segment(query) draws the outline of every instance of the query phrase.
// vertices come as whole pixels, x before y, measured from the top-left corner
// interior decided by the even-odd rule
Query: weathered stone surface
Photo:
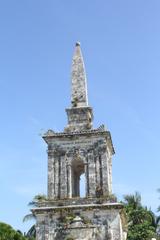
[[[32,210],[37,220],[36,227],[37,235],[36,240],[126,240],[126,229],[124,226],[123,206],[117,202],[115,197],[112,194],[112,156],[114,153],[110,132],[105,130],[104,124],[97,129],[92,129],[93,113],[92,108],[88,106],[86,79],[83,60],[79,44],[77,42],[72,65],[72,92],[71,96],[72,102],[72,107],[66,110],[68,118],[68,124],[63,133],[57,133],[52,130],[48,130],[43,137],[48,146],[48,200],[36,204],[38,207]],[[83,173],[85,176],[85,181],[84,186],[86,194],[84,198],[80,198],[80,178]]]
[[[75,132],[79,131],[90,130],[92,127],[92,123],[93,117],[92,108],[88,107],[73,107],[75,108],[70,108],[66,109],[68,120],[68,124],[66,128],[65,127],[65,132]]]
[[[45,137],[45,139],[48,144],[48,195],[50,199],[61,199],[69,197],[79,197],[78,187],[73,188],[75,181],[75,177],[77,177],[79,182],[80,175],[84,173],[86,174],[86,186],[85,186],[88,197],[94,197],[98,194],[105,196],[111,194],[111,176],[109,172],[111,161],[110,157],[112,154],[109,144],[110,144],[107,140],[108,136],[108,132],[96,132],[91,135],[86,133],[85,136],[81,135],[69,137],[65,135],[62,137]]]
[[[97,240],[98,239],[102,240],[107,239],[111,239],[118,240],[123,239],[123,232],[121,226],[122,222],[121,221],[120,213],[122,210],[122,205],[118,204],[109,204],[111,205],[104,204],[98,205],[100,204],[91,204],[87,205],[64,207],[55,207],[49,208],[51,207],[40,208],[35,210],[37,215],[37,234],[39,235],[39,239],[50,239],[48,240],[54,239],[58,240],[59,239],[65,240],[71,238],[78,240],[78,239],[82,239],[89,240],[93,239]],[[44,231],[44,226],[46,227]]]
[[[87,88],[86,75],[85,70],[84,63],[81,51],[80,45],[81,44],[77,42],[76,44],[75,51],[72,61],[72,67],[71,78],[72,82],[71,86],[72,90],[71,99],[72,107],[87,107],[88,105]]]

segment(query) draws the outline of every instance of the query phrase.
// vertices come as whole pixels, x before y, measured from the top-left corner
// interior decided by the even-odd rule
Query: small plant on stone
[[[89,218],[82,216],[81,217],[84,224],[91,224],[91,220]]]
[[[61,212],[60,217],[60,221],[63,223],[67,224],[71,222],[71,220],[72,222],[75,217],[75,214],[70,212],[63,212],[65,211]]]
[[[75,107],[77,106],[78,98],[76,97],[75,96],[72,102],[72,106]]]

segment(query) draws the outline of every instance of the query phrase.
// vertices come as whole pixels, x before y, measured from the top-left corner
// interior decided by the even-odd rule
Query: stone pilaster
[[[59,157],[57,154],[55,157],[55,198],[59,198]]]
[[[61,179],[61,196],[60,196],[62,199],[67,197],[67,170],[66,163],[66,159],[65,155],[62,155],[61,158],[61,177],[60,175]]]
[[[45,227],[46,229],[45,222],[45,214],[38,214],[37,216],[36,231],[36,240],[45,240]]]
[[[91,197],[95,197],[96,188],[96,184],[95,169],[95,165],[94,156],[93,149],[91,149],[90,151],[89,149],[88,156],[88,171],[89,187],[89,196]]]
[[[96,188],[99,188],[100,186],[100,170],[99,157],[97,149],[95,152],[95,157],[94,155],[95,159],[95,168],[96,182]]]
[[[103,177],[103,193],[104,195],[108,195],[112,193],[111,182],[109,171],[109,160],[106,150],[106,146],[102,146],[104,147],[101,147],[100,153],[102,165]]]
[[[48,154],[48,197],[50,198],[54,198],[55,196],[55,162],[54,155],[52,151],[49,151]]]

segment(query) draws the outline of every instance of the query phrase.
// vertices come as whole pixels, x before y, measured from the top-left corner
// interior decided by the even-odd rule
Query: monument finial
[[[75,46],[75,50],[72,61],[72,71],[71,75],[72,85],[72,91],[71,98],[72,106],[75,107],[87,107],[88,105],[87,87],[87,83],[85,69],[82,53],[81,54],[80,42],[76,42]]]
[[[76,46],[80,46],[80,42],[78,42],[80,41],[76,42],[75,46],[76,44]]]

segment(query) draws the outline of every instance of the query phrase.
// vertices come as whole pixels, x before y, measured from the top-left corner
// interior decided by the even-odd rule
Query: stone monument
[[[72,62],[71,87],[71,107],[66,109],[68,119],[68,123],[63,132],[57,133],[50,129],[42,136],[48,147],[48,194],[47,199],[38,203],[36,208],[31,210],[36,218],[36,240],[122,240],[126,239],[125,217],[123,213],[123,206],[116,201],[116,197],[112,195],[112,157],[114,150],[110,132],[102,125],[94,130],[92,125],[93,119],[93,109],[88,105],[87,84],[84,64],[80,46],[80,42],[76,44]],[[80,194],[81,176],[84,175],[85,180],[84,182],[85,196],[81,198]]]

